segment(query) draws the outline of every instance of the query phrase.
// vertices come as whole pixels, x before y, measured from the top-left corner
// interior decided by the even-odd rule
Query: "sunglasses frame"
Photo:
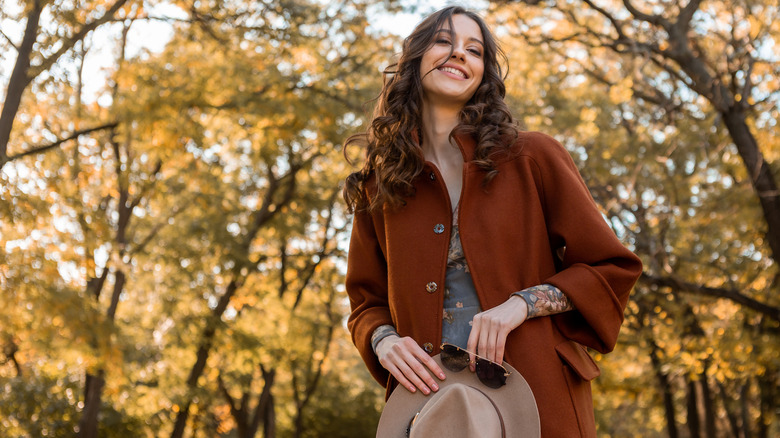
[[[455,348],[458,352],[462,352],[466,354],[471,354],[475,356],[475,357],[498,367],[504,372],[503,375],[505,379],[511,374],[503,365],[488,359],[475,353],[465,349],[453,344],[445,342],[440,345],[440,350],[443,354],[445,346]],[[480,382],[491,388],[497,388],[490,385],[483,381],[481,377],[478,375]],[[461,370],[457,371],[451,369],[445,365],[449,371],[457,372],[462,371],[463,367]],[[506,384],[504,380],[498,387],[503,386]],[[444,361],[442,358],[442,362],[444,365]]]

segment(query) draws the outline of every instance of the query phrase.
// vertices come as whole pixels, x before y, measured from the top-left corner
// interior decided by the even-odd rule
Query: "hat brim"
[[[474,387],[488,395],[499,409],[505,425],[507,437],[541,437],[541,431],[537,405],[530,387],[524,378],[516,369],[505,363],[503,365],[510,373],[505,385],[496,389],[490,388],[481,383],[475,373],[471,372],[467,368],[459,372],[452,372],[442,365],[440,357],[437,355],[432,357],[446,374],[446,379],[438,382],[440,390],[447,386],[459,384]],[[406,438],[406,432],[411,420],[431,398],[433,394],[425,396],[420,390],[413,393],[399,384],[393,391],[381,415],[377,431],[377,438]]]

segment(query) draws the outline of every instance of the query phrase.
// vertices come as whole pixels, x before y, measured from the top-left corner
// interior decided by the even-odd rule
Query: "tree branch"
[[[84,38],[90,32],[112,19],[114,15],[128,0],[117,0],[106,12],[103,16],[91,22],[87,23],[73,35],[69,38],[63,41],[61,47],[54,53],[45,59],[38,65],[32,67],[30,76],[29,74],[25,86],[34,78],[37,77],[40,73],[49,69],[61,56],[69,51],[76,43]]]
[[[37,37],[40,18],[43,6],[40,0],[35,0],[28,16],[24,34],[18,52],[17,59],[11,74],[6,92],[2,110],[0,114],[0,169],[8,162],[7,149],[13,124],[20,105],[22,96],[29,82],[30,60],[34,43]]]
[[[690,23],[694,14],[698,9],[701,3],[701,0],[690,0],[688,4],[680,11],[677,21],[675,25],[686,31],[690,28]]]
[[[623,0],[623,3],[626,8],[631,14],[635,18],[667,29],[670,25],[670,23],[660,15],[653,15],[642,12],[635,7],[631,2],[631,0]]]
[[[0,36],[4,37],[4,38],[18,53],[20,49],[18,46],[14,44],[14,43],[0,28]]]
[[[50,144],[32,147],[31,149],[11,156],[8,156],[6,162],[8,162],[30,155],[41,153],[57,147],[66,142],[77,138],[83,135],[102,130],[118,128],[119,123],[117,122],[107,124],[82,130],[76,131],[67,137],[58,140]]]
[[[684,281],[674,276],[661,277],[643,273],[640,278],[640,281],[646,284],[661,287],[668,287],[678,291],[698,294],[711,297],[727,299],[756,311],[776,321],[780,321],[780,308],[767,305],[745,295],[737,289],[715,288]]]

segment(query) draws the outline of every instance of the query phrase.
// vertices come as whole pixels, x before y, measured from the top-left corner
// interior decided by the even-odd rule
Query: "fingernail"
[[[416,393],[416,388],[412,386],[408,388],[410,392],[414,393],[415,391]]]
[[[443,373],[442,372],[439,376],[439,378],[443,380],[446,379],[446,375]]]
[[[437,384],[434,383],[432,387],[433,391],[438,391],[439,388]]]
[[[425,395],[428,395],[430,392],[431,391],[427,388],[423,388],[422,391]]]

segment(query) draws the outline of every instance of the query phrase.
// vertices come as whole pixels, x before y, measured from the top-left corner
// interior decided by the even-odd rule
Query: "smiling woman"
[[[346,143],[366,147],[364,167],[347,178],[343,195],[354,216],[345,286],[353,309],[347,324],[360,354],[377,381],[385,386],[390,399],[380,422],[378,437],[426,436],[431,429],[444,436],[573,436],[596,437],[589,382],[600,373],[583,346],[606,352],[613,350],[629,292],[641,271],[641,261],[618,241],[593,201],[566,149],[548,135],[519,131],[506,104],[503,68],[506,58],[481,17],[460,7],[447,7],[425,18],[405,40],[399,62],[385,69],[385,82],[368,131],[351,136]],[[458,353],[460,367],[440,366],[453,362],[437,355]]]

